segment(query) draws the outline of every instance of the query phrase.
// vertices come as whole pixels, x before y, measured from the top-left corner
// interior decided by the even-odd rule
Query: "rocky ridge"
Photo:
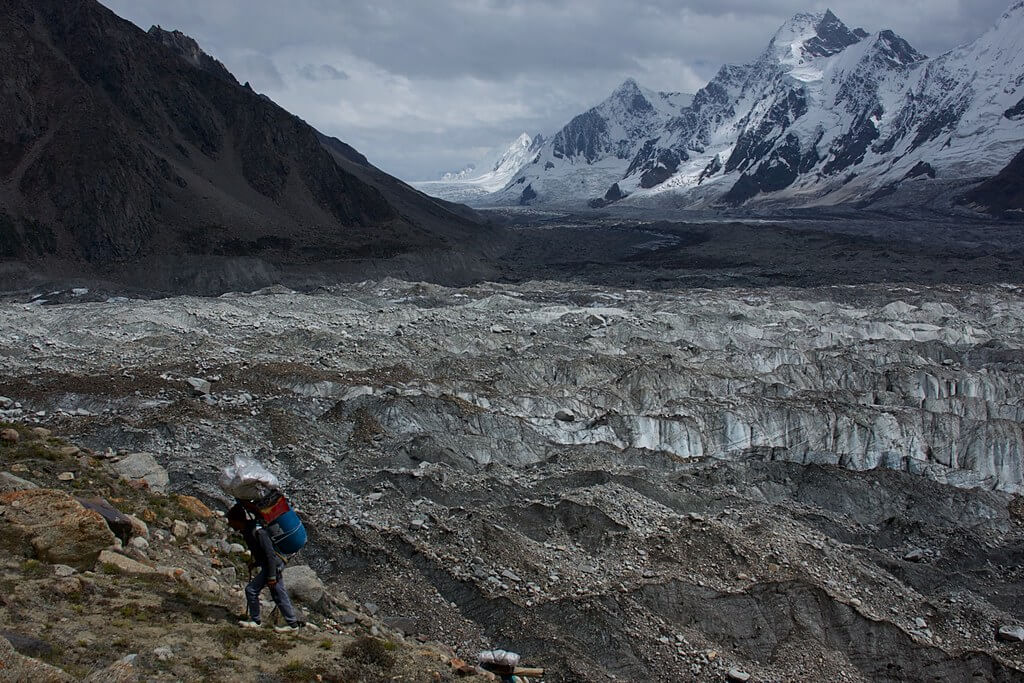
[[[326,589],[313,570],[297,562],[285,569],[284,578],[294,601],[310,620],[300,633],[280,635],[270,629],[244,630],[234,622],[243,613],[247,552],[232,539],[221,510],[215,512],[193,496],[160,494],[143,478],[131,477],[131,462],[148,454],[121,455],[74,446],[43,428],[7,424],[0,448],[0,475],[0,545],[6,553],[0,567],[4,595],[0,601],[0,680],[116,682],[190,680],[228,681],[249,678],[280,682],[322,680],[375,681],[384,678],[429,682],[452,679],[460,669],[460,680],[490,680],[475,674],[445,646],[405,637],[373,617],[377,606],[356,604],[343,595]],[[273,604],[264,604],[264,615],[272,615]]]
[[[280,280],[283,269],[311,270],[311,263],[338,279],[370,262],[386,269],[389,262],[420,259],[423,269],[479,270],[483,243],[500,238],[469,211],[426,196],[373,167],[351,147],[326,136],[237,81],[189,37],[155,27],[147,34],[92,0],[31,2],[8,0],[0,17],[0,67],[8,77],[2,86],[4,106],[0,112],[0,286],[23,286],[53,277],[92,276],[160,291],[219,293],[237,287],[254,288]]]
[[[307,559],[325,581],[380,607],[379,618],[395,629],[449,642],[464,653],[500,644],[548,667],[551,680],[718,680],[734,669],[758,680],[788,680],[823,674],[834,680],[1018,679],[1024,660],[1009,635],[1022,621],[1020,474],[1022,293],[1013,286],[878,286],[641,292],[550,283],[449,288],[386,280],[302,295],[281,289],[204,299],[4,307],[0,351],[8,361],[8,409],[74,434],[89,446],[151,452],[168,471],[171,489],[214,498],[216,472],[233,452],[257,454],[279,475],[316,532]]]

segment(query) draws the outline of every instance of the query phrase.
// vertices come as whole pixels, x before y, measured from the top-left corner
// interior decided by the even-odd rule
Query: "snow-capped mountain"
[[[520,169],[532,160],[544,142],[543,136],[539,135],[532,137],[524,132],[508,146],[496,148],[476,163],[469,164],[463,171],[444,173],[439,180],[413,182],[413,186],[430,195],[452,201],[468,201],[497,191],[506,186]]]
[[[691,103],[693,96],[688,94],[655,92],[641,87],[632,79],[627,79],[606,100],[572,120],[541,147],[531,162],[521,169],[511,184],[492,197],[495,203],[515,203],[528,204],[537,199],[558,201],[567,198],[588,198],[604,195],[614,183],[634,171],[635,159],[655,142],[649,139],[651,132],[661,129]],[[655,170],[646,181],[654,183]]]
[[[779,199],[806,205],[857,200],[904,182],[991,176],[1003,168],[1024,145],[1024,2],[1016,1],[994,27],[976,41],[929,60],[892,31],[849,30],[832,12],[798,15],[781,27],[754,63],[726,66],[692,98],[652,93],[627,80],[607,101],[574,119],[540,149],[535,162],[526,165],[503,190],[480,201],[498,204],[639,202],[667,192],[688,205],[739,204],[752,200]]]

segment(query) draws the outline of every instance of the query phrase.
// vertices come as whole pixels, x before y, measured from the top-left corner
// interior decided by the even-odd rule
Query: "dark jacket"
[[[244,540],[252,556],[254,563],[267,572],[267,580],[276,580],[281,561],[275,552],[269,534],[265,528],[257,522],[253,521],[248,523],[242,534]]]

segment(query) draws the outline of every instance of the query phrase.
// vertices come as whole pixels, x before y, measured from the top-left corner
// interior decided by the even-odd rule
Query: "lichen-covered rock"
[[[115,552],[104,550],[99,554],[98,561],[101,565],[110,565],[117,568],[121,572],[133,574],[147,574],[160,573],[157,568],[147,565]]]
[[[8,472],[0,472],[0,493],[38,488],[36,484],[30,481],[21,478]]]
[[[204,519],[208,519],[213,516],[213,512],[201,501],[193,496],[183,495],[177,495],[178,504],[187,512],[196,517]]]
[[[144,521],[133,515],[127,515],[127,517],[132,526],[132,535],[136,537],[141,537],[148,540],[150,538],[150,534],[148,526]]]
[[[71,496],[63,492],[49,489],[31,489],[0,494],[0,505],[5,506],[4,524],[0,528],[0,548],[9,552],[30,556],[55,564],[64,564],[81,569],[91,568],[102,550],[114,543],[115,537],[103,518],[96,512],[85,508]]]
[[[167,472],[150,453],[132,453],[113,465],[114,470],[123,478],[135,481],[140,480],[145,481],[151,490],[161,493],[166,491],[169,481]]]
[[[60,683],[73,681],[72,677],[55,667],[18,653],[10,642],[6,638],[0,637],[0,681],[31,681],[35,683]]]
[[[83,683],[133,683],[140,680],[136,654],[130,654],[113,663],[109,667],[94,673],[83,679]]]

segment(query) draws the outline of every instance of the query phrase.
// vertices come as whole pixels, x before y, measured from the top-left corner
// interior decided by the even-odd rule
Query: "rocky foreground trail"
[[[1024,289],[1008,286],[896,286],[645,291],[588,288],[549,282],[452,288],[387,280],[301,294],[279,289],[205,299],[76,303],[8,302],[0,306],[0,355],[4,371],[0,418],[53,428],[119,463],[149,453],[169,472],[169,490],[217,503],[216,473],[239,451],[261,458],[281,479],[312,533],[303,557],[329,584],[374,607],[383,627],[450,644],[463,656],[491,647],[511,648],[550,671],[547,680],[1021,680],[1024,676],[1024,501]]]
[[[278,634],[270,628],[242,630],[235,621],[245,608],[241,588],[247,580],[247,552],[230,538],[223,511],[213,511],[195,497],[166,493],[167,475],[147,454],[115,459],[55,437],[48,429],[7,426],[0,433],[0,470],[0,497],[0,546],[5,554],[0,566],[0,681],[119,683],[180,680],[347,681],[405,680],[426,682],[452,679],[461,666],[464,680],[481,680],[443,644],[410,641],[373,618],[372,611],[325,587],[311,568],[297,562],[284,570],[284,581],[308,621],[299,633]],[[273,622],[272,604],[266,603],[263,611]]]

